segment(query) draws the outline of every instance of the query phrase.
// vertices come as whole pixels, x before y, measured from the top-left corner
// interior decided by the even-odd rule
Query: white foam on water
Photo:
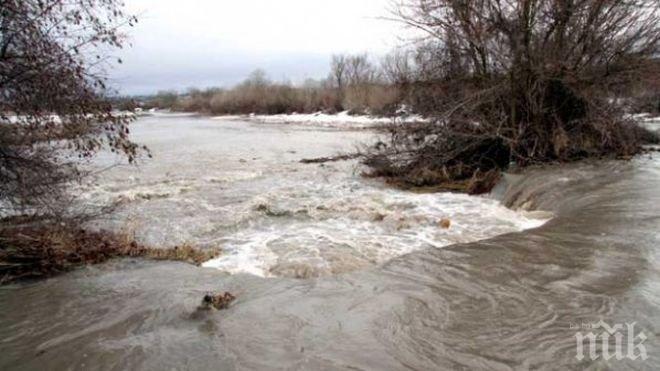
[[[330,186],[315,189],[316,197],[309,198],[302,194],[277,193],[256,198],[253,202],[254,208],[272,218],[288,218],[287,223],[275,224],[265,228],[259,224],[251,226],[224,237],[219,242],[226,252],[223,256],[205,263],[204,267],[220,269],[232,273],[249,273],[265,277],[282,275],[281,268],[293,263],[299,266],[306,266],[305,274],[320,275],[346,272],[366,266],[378,265],[396,257],[425,248],[438,248],[452,244],[470,242],[488,238],[504,233],[515,232],[540,226],[548,220],[548,214],[526,214],[508,209],[493,199],[448,193],[428,194],[415,194],[363,185],[357,192],[342,193]],[[452,225],[445,230],[440,224],[441,219],[449,219]]]
[[[261,176],[263,172],[257,171],[258,172],[248,171],[228,171],[217,175],[205,177],[204,180],[211,183],[227,183],[247,180],[254,179]]]

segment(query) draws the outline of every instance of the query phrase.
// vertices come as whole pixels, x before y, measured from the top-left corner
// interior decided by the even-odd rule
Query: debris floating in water
[[[451,220],[446,218],[444,218],[439,221],[439,226],[444,229],[449,229],[451,226]]]
[[[214,295],[210,293],[206,294],[203,299],[201,309],[209,309],[214,308],[218,310],[223,310],[228,308],[229,306],[236,298],[235,296],[228,292],[224,292],[224,294],[220,294]]]

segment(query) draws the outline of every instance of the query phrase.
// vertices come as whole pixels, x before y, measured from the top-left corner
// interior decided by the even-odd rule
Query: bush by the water
[[[398,16],[407,23],[428,31],[430,35],[416,53],[419,67],[416,71],[411,96],[415,109],[433,119],[426,123],[393,128],[390,142],[374,148],[364,162],[372,168],[370,175],[388,177],[399,183],[418,186],[434,185],[445,189],[481,193],[490,191],[500,173],[512,163],[523,166],[541,163],[571,161],[591,157],[610,156],[628,158],[641,150],[643,142],[654,136],[636,126],[621,101],[633,95],[640,82],[654,74],[660,38],[660,4],[656,1],[608,2],[589,0],[576,3],[561,1],[519,1],[503,7],[495,0],[475,2],[444,0],[433,1],[409,0],[399,9]]]

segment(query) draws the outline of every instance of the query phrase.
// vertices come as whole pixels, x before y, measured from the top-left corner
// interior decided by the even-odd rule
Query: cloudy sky
[[[307,78],[320,78],[327,74],[330,55],[334,53],[353,53],[366,52],[376,55],[382,55],[402,42],[403,28],[396,23],[380,19],[387,15],[392,0],[130,0],[126,0],[127,10],[139,16],[139,25],[129,30],[132,47],[119,54],[125,63],[111,72],[111,82],[122,94],[148,94],[164,89],[184,90],[190,87],[229,86],[238,82],[256,68],[263,68],[272,79],[299,82]]]

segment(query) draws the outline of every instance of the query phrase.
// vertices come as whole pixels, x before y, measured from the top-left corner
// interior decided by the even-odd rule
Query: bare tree
[[[348,59],[346,55],[333,55],[331,61],[331,70],[329,80],[340,90],[344,89],[347,78],[347,71]]]
[[[129,161],[134,161],[140,148],[128,138],[130,116],[114,114],[110,105],[103,97],[107,91],[103,70],[116,61],[101,51],[122,47],[125,38],[119,31],[122,26],[131,26],[138,20],[123,13],[121,0],[6,0],[0,5],[0,208],[10,212],[23,211],[44,212],[53,200],[61,196],[67,185],[81,175],[75,159],[71,159],[70,153],[80,158],[88,158],[104,147],[126,155]]]
[[[365,54],[359,54],[346,57],[347,65],[346,72],[348,83],[348,85],[355,86],[365,85],[373,83],[377,80],[378,74],[376,69],[369,60],[368,56]]]
[[[259,88],[263,88],[269,85],[271,82],[268,77],[266,72],[262,69],[256,69],[250,73],[248,77],[242,84],[243,86]]]
[[[331,66],[330,79],[337,90],[337,101],[341,106],[340,108],[362,110],[366,107],[369,93],[370,85],[376,83],[378,76],[378,71],[369,60],[367,54],[360,54],[356,55],[333,55],[331,62]]]
[[[407,50],[396,50],[384,56],[381,61],[381,69],[384,77],[388,83],[399,86],[403,85],[407,85],[411,83],[414,77],[414,68],[411,56],[411,52]]]
[[[619,94],[643,77],[652,56],[657,56],[660,37],[660,3],[656,0],[608,1],[598,0],[407,0],[398,3],[396,16],[409,25],[426,33],[418,57],[419,72],[417,85],[439,91],[441,99],[426,101],[427,106],[417,108],[435,117],[434,123],[412,134],[397,132],[390,150],[397,152],[396,156],[386,156],[390,173],[410,174],[424,169],[427,179],[419,182],[467,181],[489,171],[504,168],[512,161],[522,165],[555,160],[566,161],[592,156],[616,155],[629,156],[640,150],[638,136],[620,106],[612,103]]]
[[[347,81],[348,59],[347,55],[333,55],[331,61],[330,74],[328,78],[331,85],[336,91],[336,98],[335,100],[337,107],[334,108],[338,110],[342,109],[341,104],[344,98],[345,89]]]
[[[355,55],[351,55],[346,58],[347,62],[347,84],[346,93],[343,102],[344,108],[352,111],[361,112],[367,112],[371,106],[370,101],[373,96],[375,85],[379,83],[380,74],[376,67],[371,62],[366,54],[359,54]]]

